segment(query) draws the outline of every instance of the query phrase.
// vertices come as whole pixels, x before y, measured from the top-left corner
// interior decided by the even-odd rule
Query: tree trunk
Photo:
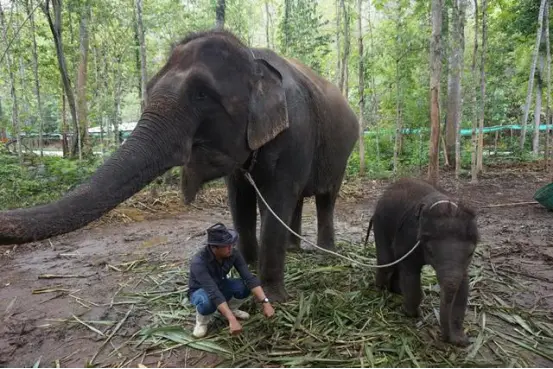
[[[117,66],[115,70],[114,79],[114,87],[113,91],[114,95],[114,114],[113,118],[114,138],[115,147],[119,147],[121,143],[119,135],[119,126],[121,122],[120,106],[121,100],[121,89],[122,79],[120,73],[122,56],[118,56]]]
[[[478,23],[478,1],[474,0],[475,10],[474,14],[475,18],[475,27],[474,46],[472,59],[471,72],[473,81],[472,92],[472,110],[473,114],[472,131],[471,141],[472,145],[471,158],[471,183],[477,183],[478,179],[477,178],[478,171],[477,170],[477,153],[478,149],[477,140],[478,114],[477,89],[476,86],[478,85],[477,66],[478,37],[478,32],[479,28]]]
[[[38,72],[38,59],[36,38],[35,31],[35,25],[33,9],[33,0],[29,0],[25,2],[27,15],[29,19],[32,37],[32,51],[33,69],[35,84],[35,93],[37,101],[38,114],[39,126],[39,146],[40,156],[43,157],[43,141],[44,121],[44,117],[42,104],[40,90],[40,82]]]
[[[364,69],[363,64],[364,54],[362,24],[362,0],[358,0],[357,4],[358,8],[358,46],[359,58],[358,81],[359,109],[359,130],[360,134],[359,143],[359,151],[360,163],[359,174],[363,177],[365,173],[365,160],[364,137]]]
[[[284,54],[288,53],[289,40],[290,28],[290,1],[292,0],[284,0],[284,16],[283,20],[284,30]]]
[[[456,158],[456,146],[462,110],[461,80],[463,68],[464,42],[464,14],[465,0],[452,0],[452,23],[451,42],[448,79],[447,106],[447,114],[445,131],[446,153],[449,163],[455,163],[457,174],[458,164]]]
[[[137,8],[134,2],[136,0],[131,0],[132,4],[133,12],[133,20],[134,42],[135,57],[136,75],[139,78],[135,81],[137,82],[138,97],[139,101],[142,101],[142,79],[140,71],[141,71],[140,45],[140,40],[138,28],[137,13]]]
[[[481,94],[479,123],[478,142],[477,166],[477,170],[480,174],[483,169],[483,134],[485,111],[485,97],[486,91],[485,66],[485,62],[487,39],[487,0],[482,0],[482,44],[481,53],[480,76],[480,96]]]
[[[68,74],[65,56],[63,48],[62,33],[61,28],[62,24],[61,15],[61,0],[47,0],[42,8],[42,10],[47,18],[50,29],[52,33],[55,45],[59,69],[65,94],[67,98],[67,102],[69,105],[74,131],[78,133],[79,129],[77,121],[76,105],[72,87]],[[54,12],[55,21],[52,20],[49,7],[51,1]]]
[[[340,40],[341,36],[341,30],[340,26],[341,22],[341,0],[336,0],[336,33],[337,61],[336,80],[341,92],[343,90],[343,86],[341,83],[341,69],[342,71],[341,62],[341,44]]]
[[[67,124],[66,105],[66,96],[63,92],[63,82],[62,84],[62,95],[61,93],[62,101],[62,147],[63,157],[66,158],[70,156],[68,140],[67,134],[68,130]]]
[[[461,128],[461,119],[463,110],[462,89],[462,85],[461,81],[464,68],[464,62],[465,40],[464,34],[467,0],[458,0],[458,12],[459,10],[457,27],[458,39],[459,45],[458,43],[459,50],[457,62],[458,70],[458,102],[457,113],[455,117],[455,175],[456,179],[459,179],[461,167],[461,159],[460,148],[461,134],[460,136]]]
[[[441,67],[441,36],[442,14],[443,0],[432,0],[431,10],[432,16],[432,30],[430,50],[430,66],[431,70],[430,77],[430,111],[431,131],[429,155],[428,180],[432,183],[437,184],[438,180],[439,158],[440,115],[439,108],[440,87]]]
[[[453,30],[450,29],[450,20],[449,9],[451,1],[447,1],[443,0],[442,7],[441,45],[441,59],[442,67],[440,81],[440,96],[439,100],[440,112],[440,117],[441,141],[445,141],[442,133],[445,133],[448,101],[448,80],[451,67],[449,57],[450,59],[452,45],[450,40]],[[449,165],[446,160],[444,162],[445,167]],[[447,158],[447,152],[444,151],[444,157]]]
[[[216,9],[215,14],[216,12],[216,21],[215,28],[220,30],[224,28],[225,20],[225,11],[226,9],[225,0],[217,0]]]
[[[270,16],[268,0],[265,0],[266,23],[265,27],[266,37],[266,44],[267,48],[272,48],[272,46],[270,40]]]
[[[90,15],[90,5],[87,1],[83,6],[80,23],[80,58],[77,81],[77,98],[78,112],[77,116],[79,124],[79,135],[78,139],[79,143],[79,158],[82,158],[82,154],[89,155],[92,153],[88,137],[88,126],[87,99],[86,95],[87,89],[87,84],[89,44],[88,22]]]
[[[393,161],[393,171],[394,177],[397,173],[398,167],[398,159],[400,150],[400,146],[402,131],[401,113],[400,96],[400,85],[399,62],[399,57],[396,61],[396,125],[394,146]]]
[[[339,84],[342,92],[347,100],[348,92],[348,62],[350,50],[350,34],[349,30],[350,24],[349,25],[350,15],[349,9],[346,9],[344,0],[340,0],[341,12],[343,13],[344,27],[344,51],[342,56],[340,76],[340,80]]]
[[[138,37],[140,48],[140,61],[141,83],[141,90],[142,94],[141,99],[141,111],[143,111],[147,103],[146,89],[147,79],[146,53],[146,50],[144,34],[144,30],[142,18],[142,0],[136,0],[137,27]]]
[[[545,30],[546,40],[546,86],[547,90],[546,97],[546,134],[544,155],[545,159],[546,170],[551,170],[550,163],[550,153],[551,145],[550,141],[551,107],[550,103],[551,89],[551,54],[550,45],[549,22],[549,8],[550,4],[548,0],[547,1],[547,5],[545,9],[544,15],[546,32]]]
[[[9,72],[10,82],[10,91],[12,99],[12,119],[13,131],[16,137],[16,149],[19,159],[20,164],[23,164],[22,150],[21,139],[21,130],[18,113],[19,113],[18,102],[16,90],[15,86],[16,82],[12,67],[11,51],[6,51],[6,66]],[[1,2],[0,5],[0,21],[2,29],[3,42],[7,45],[9,44],[7,32],[7,24],[6,24],[4,11]]]
[[[534,119],[535,122],[533,135],[532,146],[533,155],[537,157],[539,154],[539,143],[540,131],[539,129],[541,122],[542,97],[543,87],[544,56],[546,39],[547,37],[545,33],[547,27],[542,27],[542,33],[540,39],[540,48],[538,52],[539,63],[537,68],[536,75],[536,99]],[[547,10],[544,10],[544,19],[547,12]]]
[[[537,74],[536,93],[536,97],[534,117],[534,130],[533,134],[532,147],[533,155],[536,156],[539,154],[539,128],[541,123],[541,119],[540,115],[542,106],[541,107],[542,101],[542,86],[541,69],[543,66],[543,60],[541,60],[540,63],[541,64],[540,69]]]
[[[538,27],[535,45],[534,50],[532,57],[532,62],[531,66],[527,93],[525,107],[524,105],[523,119],[521,125],[520,147],[523,151],[526,137],[526,127],[531,101],[531,97],[533,88],[534,78],[537,61],[540,45],[542,30],[543,22],[543,18],[546,0],[541,0],[538,18]]]

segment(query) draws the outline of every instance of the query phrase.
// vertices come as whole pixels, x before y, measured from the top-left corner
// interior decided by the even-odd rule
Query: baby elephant
[[[411,250],[419,240],[419,245],[413,252],[398,264],[377,270],[376,285],[403,296],[403,308],[406,315],[413,317],[420,316],[419,306],[422,298],[421,281],[421,272],[423,265],[430,264],[436,272],[440,287],[440,322],[443,340],[459,346],[467,346],[469,341],[463,330],[463,325],[469,290],[468,270],[479,236],[474,211],[453,201],[450,197],[427,182],[411,178],[405,178],[397,181],[388,187],[379,200],[368,228],[365,243],[367,242],[371,227],[373,227],[377,256],[377,263],[381,265],[394,262]]]

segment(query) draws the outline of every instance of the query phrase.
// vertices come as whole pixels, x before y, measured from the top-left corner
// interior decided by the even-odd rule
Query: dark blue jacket
[[[231,254],[228,258],[224,259],[222,265],[217,261],[209,246],[204,246],[193,258],[190,265],[188,298],[191,294],[197,290],[203,288],[212,302],[217,306],[226,301],[222,291],[223,281],[227,279],[227,275],[234,266],[250,290],[261,285],[260,280],[249,271],[246,262],[238,249],[233,248]]]

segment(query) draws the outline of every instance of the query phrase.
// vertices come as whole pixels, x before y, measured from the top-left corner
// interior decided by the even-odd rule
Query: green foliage
[[[401,123],[404,128],[429,127],[429,72],[430,2],[421,0],[387,0],[363,1],[362,23],[363,56],[358,51],[357,0],[343,0],[349,15],[350,51],[347,61],[348,73],[348,100],[357,113],[360,96],[358,88],[358,62],[363,57],[365,85],[365,125],[373,130],[395,130],[399,106]],[[234,32],[248,45],[262,47],[269,45],[286,56],[298,59],[332,81],[338,82],[337,66],[344,50],[344,19],[341,13],[337,30],[336,0],[309,1],[305,0],[237,0],[226,3],[225,27]],[[135,35],[136,21],[134,2],[126,0],[99,0],[89,3],[91,7],[89,60],[87,82],[88,124],[96,127],[102,122],[135,121],[140,115],[140,73]],[[488,32],[485,68],[486,84],[485,126],[519,123],[528,85],[528,78],[540,2],[529,0],[503,0],[495,2],[488,1]],[[32,47],[33,39],[23,2],[15,1],[5,8],[12,71],[16,78],[15,88],[19,103],[19,118],[23,132],[38,133],[41,114],[44,119],[44,133],[61,132],[62,117],[61,81],[53,39],[44,13],[39,8],[34,15],[40,85],[43,110],[39,115],[35,94]],[[172,44],[191,32],[207,29],[214,26],[216,0],[143,0],[143,13],[146,47],[147,74],[150,79],[165,62]],[[75,87],[79,55],[79,24],[86,0],[62,1],[63,43],[71,84]],[[473,116],[472,96],[479,91],[479,75],[474,81],[470,69],[473,54],[474,20],[474,4],[468,1],[465,35],[464,69],[462,81],[463,107],[462,116],[463,128],[471,127]],[[366,159],[368,176],[391,172],[394,136],[379,136],[366,138]],[[425,166],[428,151],[428,137],[405,136],[399,158],[400,170]],[[12,103],[7,63],[5,59],[0,65],[0,127],[6,127],[9,134],[14,134],[11,121]],[[451,30],[451,0],[444,3],[444,51],[450,52]],[[499,145],[524,160],[526,153],[517,149],[517,140],[501,135]],[[447,76],[447,59],[444,55],[441,104],[442,117],[446,114]],[[463,139],[462,161],[464,170],[470,165],[470,143]],[[359,155],[354,153],[350,159],[348,176],[357,175]],[[69,108],[66,104],[66,118],[72,132]],[[481,51],[481,16],[478,31]],[[0,49],[4,51],[7,45],[1,40]],[[340,51],[335,42],[340,35]],[[531,145],[530,138],[525,145],[526,151]]]
[[[331,36],[325,27],[329,22],[323,19],[322,15],[318,13],[317,6],[317,2],[306,0],[285,0],[281,12],[281,19],[278,26],[277,36],[280,51],[287,56],[293,56],[312,68],[319,73],[322,73],[321,59],[325,57],[330,51],[329,45]]]
[[[41,159],[35,156],[28,158],[24,167],[20,166],[17,157],[0,151],[0,209],[2,210],[43,204],[55,200],[88,178],[101,163],[97,158],[81,161],[47,156]]]

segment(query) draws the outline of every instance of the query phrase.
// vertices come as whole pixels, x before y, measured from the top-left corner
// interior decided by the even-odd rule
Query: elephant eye
[[[205,91],[201,90],[196,90],[194,94],[194,99],[197,101],[201,101],[206,99],[208,95],[207,95]]]

